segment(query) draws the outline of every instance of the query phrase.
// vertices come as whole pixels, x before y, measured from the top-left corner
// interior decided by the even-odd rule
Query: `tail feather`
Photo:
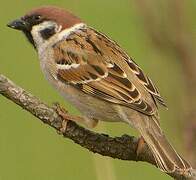
[[[151,141],[150,143],[147,139],[148,142],[147,143],[152,151],[156,161],[157,166],[161,169],[165,171],[170,171],[170,172],[175,170],[175,168],[173,164],[174,163],[170,163],[170,159],[168,157],[165,153],[166,152],[163,152],[161,147],[160,145],[153,136],[149,135],[149,136],[151,140]]]
[[[132,111],[125,111],[121,108],[118,107],[118,111],[124,121],[130,124],[130,125],[138,130],[146,142],[152,152],[153,155],[156,161],[158,167],[163,171],[169,173],[171,173],[177,170],[182,172],[183,173],[193,168],[185,161],[175,150],[170,144],[166,138],[160,127],[158,113],[152,116],[150,116]]]
[[[175,171],[176,169],[181,170],[183,171],[191,168],[191,167],[174,149],[170,144],[161,130],[156,118],[157,117],[149,117],[145,116],[149,119],[142,122],[148,122],[148,125],[143,127],[146,127],[144,128],[138,127],[138,129],[146,142],[151,150],[153,154],[156,161],[158,167],[162,170],[170,173]]]

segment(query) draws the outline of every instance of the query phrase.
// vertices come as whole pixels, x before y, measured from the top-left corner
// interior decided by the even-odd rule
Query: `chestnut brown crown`
[[[59,26],[61,26],[61,31],[68,28],[73,27],[75,24],[82,23],[81,19],[71,13],[70,12],[58,7],[52,6],[44,6],[42,7],[36,8],[32,10],[22,17],[11,22],[7,25],[8,27],[22,31],[25,35],[31,44],[36,48],[36,46],[31,32],[33,27],[33,26],[38,25],[46,21],[54,22]],[[56,33],[55,31],[55,27],[46,27],[44,31],[44,29],[40,32],[42,36],[42,38],[47,39],[51,37],[52,35]]]
[[[44,21],[53,21],[62,26],[62,29],[70,28],[70,27],[74,26],[74,25],[82,22],[81,19],[70,12],[58,7],[52,6],[45,6],[41,7],[33,9],[25,15],[19,19],[17,19],[9,23],[8,22],[8,27],[19,30],[26,31],[31,31],[31,30],[33,26],[41,23]]]
[[[62,30],[63,29],[69,28],[78,23],[80,23],[82,22],[81,19],[74,15],[70,12],[58,7],[52,6],[45,6],[41,7],[33,9],[29,12],[23,17],[21,18],[24,19],[24,20],[32,17],[35,17],[35,22],[37,16],[37,22],[39,23],[44,21],[47,20],[53,21],[57,23],[57,24],[62,26]]]

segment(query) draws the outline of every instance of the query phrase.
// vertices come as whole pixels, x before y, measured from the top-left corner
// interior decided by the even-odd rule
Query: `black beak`
[[[25,21],[20,19],[17,19],[7,24],[8,27],[19,30],[27,30],[28,29],[28,25]]]

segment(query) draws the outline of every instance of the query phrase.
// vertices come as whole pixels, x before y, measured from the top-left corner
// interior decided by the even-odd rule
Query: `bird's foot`
[[[136,149],[137,158],[139,156],[142,151],[142,150],[146,143],[145,142],[144,138],[141,136],[138,140],[137,151]]]
[[[54,104],[53,102],[53,107],[58,115],[63,119],[62,124],[62,128],[61,126],[60,130],[56,131],[60,134],[64,134],[62,133],[66,132],[67,126],[67,124],[70,119],[68,115],[68,112],[65,108],[61,107],[59,103],[55,102]]]
[[[64,109],[64,108],[59,105],[59,103],[54,103],[54,108],[57,113],[61,118],[62,116],[63,121],[62,123],[62,127],[59,133],[62,134],[66,131],[68,121],[73,121],[77,123],[80,123],[84,125],[89,128],[93,128],[98,124],[98,120],[91,118],[90,119],[86,117],[80,116],[75,116],[68,114],[68,111]]]

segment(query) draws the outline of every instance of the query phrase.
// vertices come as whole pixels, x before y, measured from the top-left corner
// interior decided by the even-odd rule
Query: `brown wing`
[[[138,87],[144,87],[149,90],[149,92],[155,96],[158,96],[158,92],[152,84],[150,80],[146,77],[140,69],[134,62],[127,58],[126,59],[127,55],[113,42],[112,42],[106,37],[98,33],[91,29],[82,29],[84,30],[78,33],[73,33],[68,39],[61,42],[55,45],[54,48],[55,57],[57,57],[56,61],[58,70],[58,78],[62,81],[70,84],[74,86],[84,92],[88,94],[96,97],[116,104],[120,104],[132,108],[148,115],[154,114],[156,110],[147,101],[145,97],[140,91],[145,88],[139,90],[135,82],[139,80],[142,85]],[[119,57],[124,58],[121,61]],[[134,76],[133,79],[130,77]]]
[[[149,77],[145,75],[140,67],[132,60],[127,60],[127,62],[129,66],[135,74],[148,92],[162,105],[166,107],[167,107],[163,99],[160,95],[159,91],[158,90]]]

